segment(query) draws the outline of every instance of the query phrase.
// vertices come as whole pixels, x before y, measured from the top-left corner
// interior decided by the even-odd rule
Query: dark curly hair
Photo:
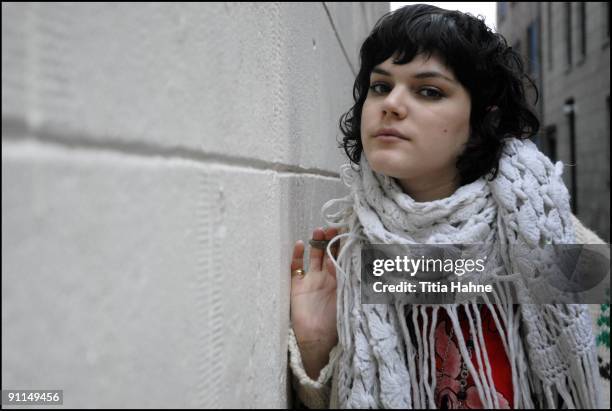
[[[360,56],[361,67],[354,83],[353,96],[355,103],[340,119],[340,128],[344,136],[339,146],[345,151],[352,163],[358,165],[363,148],[361,141],[360,129],[362,108],[368,93],[371,72],[374,67],[397,53],[394,64],[405,64],[421,53],[427,58],[434,53],[439,56],[470,94],[471,102],[470,126],[471,134],[462,153],[457,160],[461,186],[490,173],[492,179],[496,176],[503,145],[503,139],[508,137],[529,138],[537,134],[541,124],[526,100],[523,77],[530,82],[536,93],[535,105],[538,98],[537,86],[525,72],[520,54],[509,46],[504,37],[491,31],[482,20],[470,14],[442,9],[431,5],[417,4],[402,7],[381,17],[361,47]]]

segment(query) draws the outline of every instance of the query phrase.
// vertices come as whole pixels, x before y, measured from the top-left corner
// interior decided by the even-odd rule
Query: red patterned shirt
[[[456,335],[451,331],[452,325],[444,309],[439,309],[438,314],[438,319],[435,332],[436,370],[437,378],[435,400],[437,407],[441,409],[480,409],[484,408],[471,375],[466,368],[462,370],[462,358],[457,345]],[[512,408],[513,392],[511,369],[503,344],[490,311],[486,305],[479,305],[482,324],[484,341],[491,366],[491,372],[498,398],[499,408]],[[458,310],[464,341],[466,342],[472,363],[476,369],[480,369],[473,346],[466,315],[461,305]],[[427,312],[431,319],[431,310],[428,306]],[[422,319],[419,315],[419,326],[422,327]]]

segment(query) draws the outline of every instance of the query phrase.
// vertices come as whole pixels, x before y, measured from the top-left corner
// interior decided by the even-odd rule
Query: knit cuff
[[[308,376],[304,368],[300,351],[293,329],[289,327],[289,335],[288,342],[290,358],[290,365],[293,375],[292,382],[294,387],[301,402],[307,407],[313,409],[326,409],[330,407],[331,381],[334,367],[338,357],[339,345],[337,345],[330,351],[330,360],[320,372],[318,379],[315,381]]]

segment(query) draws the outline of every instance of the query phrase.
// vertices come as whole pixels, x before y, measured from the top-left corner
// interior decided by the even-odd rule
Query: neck
[[[398,183],[402,187],[403,191],[416,201],[419,202],[427,202],[445,198],[453,194],[459,186],[458,178],[455,177],[451,179],[438,181],[439,182],[425,182],[427,183],[405,179],[397,179]]]

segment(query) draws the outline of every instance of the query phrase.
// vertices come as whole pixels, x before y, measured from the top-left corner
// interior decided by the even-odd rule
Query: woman
[[[584,305],[511,305],[500,290],[496,305],[463,304],[428,306],[397,304],[360,305],[360,249],[367,243],[405,244],[482,243],[491,257],[486,274],[498,279],[523,267],[525,253],[542,244],[603,242],[574,219],[570,211],[568,193],[561,179],[561,163],[555,166],[527,139],[537,133],[540,123],[528,106],[522,81],[525,75],[519,55],[508,46],[502,36],[491,32],[484,23],[472,16],[427,5],[413,5],[381,17],[361,48],[361,67],[354,86],[355,105],[342,117],[343,147],[355,168],[343,168],[343,180],[351,189],[349,196],[326,203],[323,212],[331,228],[314,230],[309,271],[303,272],[304,243],[295,244],[292,266],[290,361],[299,398],[310,408],[467,408],[599,407],[600,401],[598,373],[589,313]],[[326,210],[336,205],[346,206],[334,215]]]

